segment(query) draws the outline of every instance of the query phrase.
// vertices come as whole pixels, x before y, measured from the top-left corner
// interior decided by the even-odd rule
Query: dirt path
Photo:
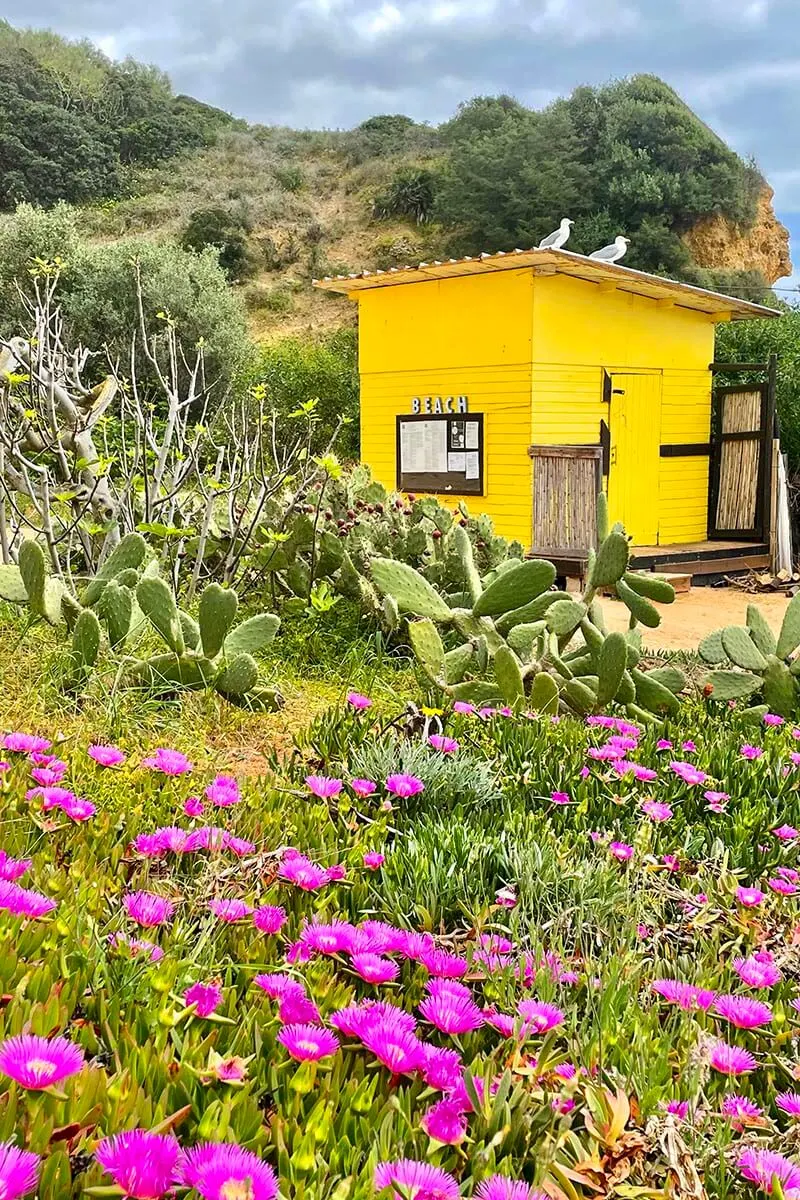
[[[744,624],[747,605],[756,601],[775,633],[779,630],[788,601],[784,595],[770,593],[754,596],[734,588],[702,588],[693,588],[689,593],[678,595],[673,605],[658,605],[662,618],[661,626],[654,630],[643,629],[644,645],[654,649],[696,649],[698,642],[710,631],[732,624]],[[607,597],[601,601],[608,629],[623,630],[627,627],[629,614],[623,603]]]

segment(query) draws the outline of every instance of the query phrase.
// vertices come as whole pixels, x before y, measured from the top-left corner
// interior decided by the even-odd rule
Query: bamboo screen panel
[[[760,391],[728,392],[723,399],[719,492],[717,501],[716,524],[718,529],[734,531],[751,531],[756,524],[761,437],[725,440],[725,434],[758,433],[760,429],[762,396]]]
[[[596,544],[596,501],[599,484],[600,447],[558,447],[536,446],[529,449],[534,462],[532,547],[535,551],[554,550],[586,552]]]

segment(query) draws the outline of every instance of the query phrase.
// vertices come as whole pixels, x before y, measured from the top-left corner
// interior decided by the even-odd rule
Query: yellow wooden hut
[[[416,494],[430,493],[490,514],[498,532],[558,561],[564,574],[580,574],[594,539],[596,495],[601,486],[607,490],[610,513],[632,536],[638,566],[713,572],[768,564],[773,456],[774,370],[738,377],[726,368],[724,388],[713,360],[716,322],[780,315],[769,308],[561,249],[514,251],[315,281],[358,302],[362,458],[385,486]]]

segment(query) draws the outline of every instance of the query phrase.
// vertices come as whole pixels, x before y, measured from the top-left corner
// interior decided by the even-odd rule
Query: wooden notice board
[[[455,414],[420,414],[398,415],[396,419],[396,450],[397,490],[405,492],[438,493],[452,492],[457,495],[484,495],[484,422],[482,413],[459,413]]]

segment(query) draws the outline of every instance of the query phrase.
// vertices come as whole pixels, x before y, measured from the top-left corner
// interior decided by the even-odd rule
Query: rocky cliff
[[[704,218],[685,235],[684,239],[699,266],[712,269],[759,270],[770,284],[791,273],[792,267],[789,251],[789,232],[777,219],[773,206],[773,190],[766,185],[759,198],[756,220],[750,229],[743,232],[724,217],[717,215]]]

